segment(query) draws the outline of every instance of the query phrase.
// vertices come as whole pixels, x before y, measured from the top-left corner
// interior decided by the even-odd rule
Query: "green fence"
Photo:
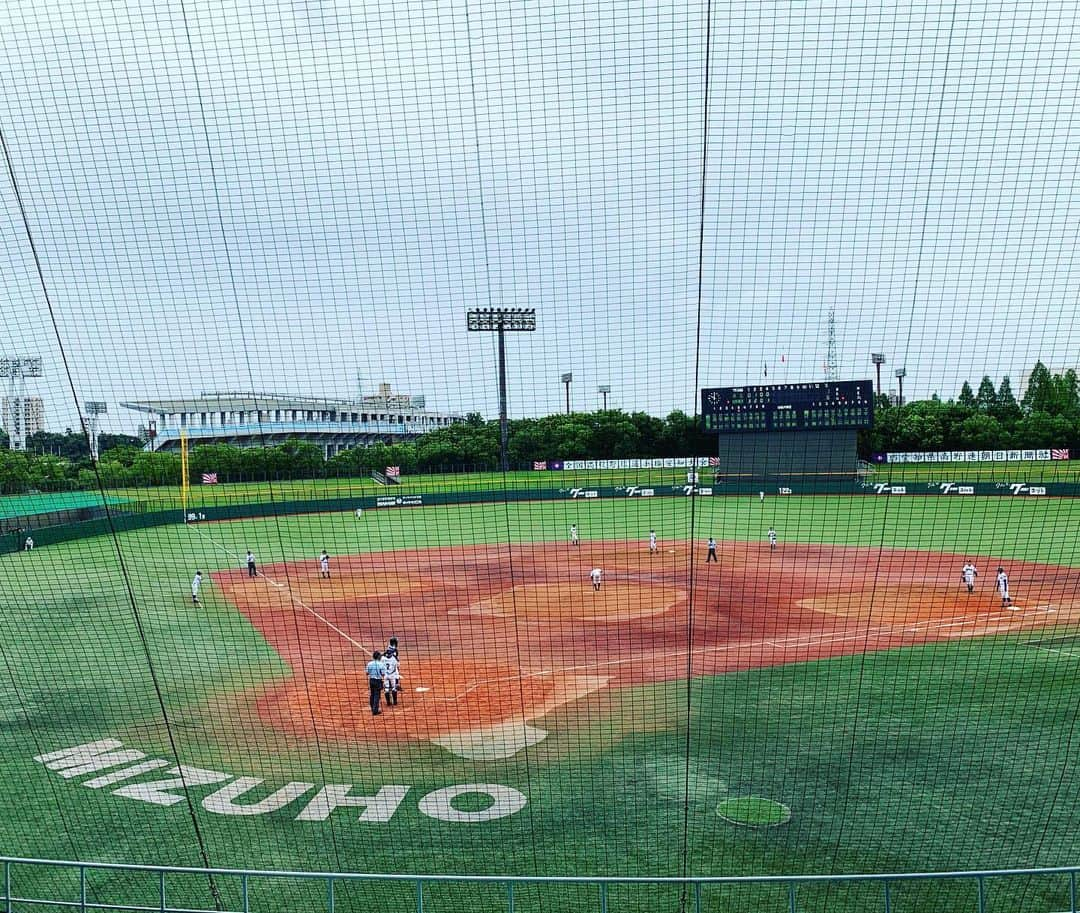
[[[160,913],[255,913],[286,910],[325,911],[426,911],[467,909],[473,913],[521,913],[534,909],[557,910],[572,909],[577,913],[615,913],[622,910],[679,911],[683,913],[728,910],[787,913],[829,910],[830,898],[859,896],[865,913],[933,909],[977,913],[993,910],[1057,911],[1077,913],[1077,867],[915,873],[701,877],[604,877],[582,876],[402,875],[149,866],[1,857],[3,892],[0,902],[7,913],[42,909],[89,911],[156,911]]]

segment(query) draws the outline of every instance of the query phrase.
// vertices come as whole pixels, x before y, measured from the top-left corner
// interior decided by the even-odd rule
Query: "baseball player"
[[[969,561],[962,566],[962,581],[965,585],[969,594],[973,593],[975,580],[978,575],[977,567]]]
[[[776,532],[774,528],[770,527],[768,530],[767,534],[770,545],[770,550],[775,550],[777,547],[777,536]]]
[[[718,562],[716,550],[717,547],[715,538],[711,537],[707,541],[707,557],[706,562]]]
[[[996,586],[1001,598],[1002,607],[1012,608],[1008,577],[1002,566],[997,567]]]
[[[649,550],[651,555],[657,554],[657,538],[656,534],[654,530],[650,530],[649,537]]]
[[[248,549],[246,555],[246,565],[249,578],[255,578],[257,574],[256,560],[254,555],[250,549]]]
[[[579,546],[579,538],[578,529],[576,524],[571,524],[569,531],[569,539],[571,546]]]
[[[319,560],[320,574],[320,578],[330,579],[330,562],[328,554],[324,548],[321,554]]]
[[[384,668],[383,682],[386,705],[391,706],[397,706],[400,687],[400,679],[399,662],[395,648],[383,655],[382,663]]]
[[[193,605],[199,605],[199,592],[202,582],[202,578],[201,571],[197,570],[191,584],[191,597]]]
[[[590,574],[593,590],[598,592],[601,588],[601,583],[603,572],[599,567],[592,569]]]

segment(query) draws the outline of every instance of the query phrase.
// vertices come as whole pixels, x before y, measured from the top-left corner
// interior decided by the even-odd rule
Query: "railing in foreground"
[[[472,913],[525,913],[534,909],[605,913],[631,910],[666,911],[777,911],[783,913],[842,910],[906,913],[917,910],[973,911],[1022,910],[1077,913],[1079,867],[914,873],[776,876],[642,877],[437,875],[396,875],[152,866],[3,857],[0,910],[11,913],[41,909],[161,913],[257,913],[272,911],[415,911],[419,913],[465,909]]]

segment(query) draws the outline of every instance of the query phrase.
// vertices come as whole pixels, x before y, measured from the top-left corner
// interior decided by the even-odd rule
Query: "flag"
[[[768,364],[764,364],[763,367],[763,373],[766,378],[768,376],[767,365]]]
[[[1070,454],[1069,449],[1051,449],[1051,460],[1070,460]]]
[[[718,467],[720,464],[720,459],[717,457],[708,457],[708,465],[711,467]]]
[[[533,470],[547,470],[547,461],[533,461]]]
[[[202,484],[218,484],[218,474],[216,473],[202,473],[201,478]]]
[[[385,469],[385,475],[389,477],[400,477],[400,466],[387,466]]]

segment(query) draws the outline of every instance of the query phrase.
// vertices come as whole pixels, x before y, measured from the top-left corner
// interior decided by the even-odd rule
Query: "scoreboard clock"
[[[874,399],[872,380],[847,381],[712,388],[703,388],[701,392],[701,413],[705,432],[730,433],[785,431],[824,431],[872,428]]]

